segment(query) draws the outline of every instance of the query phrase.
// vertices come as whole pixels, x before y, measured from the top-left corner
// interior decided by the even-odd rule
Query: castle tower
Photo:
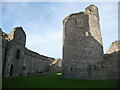
[[[7,40],[5,39],[3,39],[4,43],[3,44],[4,48],[3,49],[3,55],[6,55],[4,56],[5,58],[3,60],[3,67],[4,65],[3,70],[3,77],[16,76],[17,76],[21,75],[23,71],[22,69],[24,58],[24,53],[26,41],[26,35],[22,27],[15,27],[11,32],[10,34],[7,34]],[[6,44],[5,42],[6,40]]]
[[[62,72],[62,76],[66,78],[71,78],[88,79],[100,79],[104,77],[101,74],[101,68],[103,68],[103,49],[102,38],[100,30],[99,20],[98,9],[95,5],[89,5],[85,10],[85,12],[83,12],[72,14],[67,17],[63,20],[63,29],[64,27],[63,34],[63,57],[62,68],[63,66]]]

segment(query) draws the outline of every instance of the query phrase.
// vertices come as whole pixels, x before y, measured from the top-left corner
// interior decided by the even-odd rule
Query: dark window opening
[[[90,12],[91,12],[90,8],[89,11]]]
[[[103,61],[101,67],[104,68]]]
[[[23,65],[23,71],[27,70],[26,69],[25,65],[24,67]]]
[[[19,59],[20,57],[20,50],[17,50],[16,57],[16,59]]]
[[[12,76],[13,74],[13,65],[11,65],[10,70],[10,75],[8,76]]]

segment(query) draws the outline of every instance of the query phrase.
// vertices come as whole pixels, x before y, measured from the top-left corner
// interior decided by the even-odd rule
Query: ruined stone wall
[[[33,75],[31,74],[35,75],[40,74],[47,72],[49,72],[50,68],[50,65],[51,61],[49,61],[55,58],[53,58],[47,57],[39,54],[30,50],[26,49],[25,50],[25,57],[23,67],[23,71],[24,75]]]
[[[21,68],[23,64],[24,56],[24,51],[25,47],[22,45],[13,41],[9,41],[8,43],[7,41],[7,47],[5,49],[3,48],[4,49],[3,52],[3,57],[4,55],[3,61],[3,65],[4,69],[3,72],[3,76],[7,77],[12,76],[17,76],[22,75],[22,68]]]
[[[6,57],[7,48],[8,44],[8,40],[6,39],[5,38],[3,35],[6,35],[2,32],[2,61],[3,59],[2,63],[5,59]]]
[[[116,40],[116,41],[112,43],[109,49],[106,54],[103,55],[103,45],[102,38],[100,30],[99,20],[100,20],[99,16],[98,9],[95,5],[89,5],[85,10],[85,12],[83,12],[72,14],[65,18],[63,22],[63,53],[62,72],[62,76],[66,78],[70,78],[87,79],[116,79],[120,78],[120,69],[119,71],[120,66],[120,62],[119,58],[120,54],[120,40]]]
[[[0,89],[2,89],[2,31],[0,27]]]
[[[97,11],[96,6],[92,6],[94,5],[87,7],[90,8],[92,13],[90,14],[86,12],[82,12],[69,15],[68,17],[64,19],[63,23],[64,31],[63,35],[64,39],[63,46],[63,51],[62,74],[63,72],[62,76],[66,78],[71,78],[88,79],[99,79],[104,78],[103,76],[105,75],[101,74],[103,57],[103,53],[102,38],[100,31],[99,25],[99,21],[98,16],[95,15]],[[95,11],[95,13],[93,12]],[[95,10],[94,9],[95,7]]]
[[[119,60],[120,52],[120,48],[119,50],[120,44],[120,40],[115,40],[117,41],[112,42],[112,44],[111,44],[109,49],[105,55],[104,53],[104,59],[105,73],[106,77],[105,75],[106,79],[118,79],[119,78],[120,80],[120,70],[119,72],[120,64],[120,58]]]
[[[117,40],[113,42],[112,43],[109,49],[110,50],[107,50],[106,54],[109,54],[120,51],[120,40]]]
[[[118,79],[118,76],[120,73],[118,75],[118,70],[119,70],[118,66],[118,62],[120,62],[120,59],[119,61],[118,57],[120,54],[120,50],[119,52],[115,52],[110,54],[105,54],[104,57],[104,61],[105,71],[105,75],[106,79]]]
[[[2,47],[4,48],[2,48],[3,52],[2,50],[3,60],[2,58],[3,62],[3,77],[16,76],[22,75],[22,68],[21,68],[23,64],[24,56],[25,45],[21,43],[25,43],[26,39],[26,37],[25,33],[24,33],[22,28],[20,27],[16,27],[18,28],[14,28],[14,31],[13,29],[14,34],[5,34],[3,31],[3,40],[2,45],[3,43]],[[21,39],[22,37],[23,39],[23,40]],[[9,38],[10,37],[12,38]]]
[[[52,58],[45,56],[39,54],[30,50],[29,50],[25,47],[26,39],[26,35],[23,29],[21,28],[23,27],[17,27],[12,30],[10,34],[7,34],[1,31],[0,33],[2,34],[2,68],[3,66],[2,71],[2,73],[3,77],[16,76],[23,76],[34,75],[38,75],[42,73],[49,72],[50,68],[50,62],[51,64],[54,59],[55,58]]]
[[[7,53],[7,50],[8,46],[7,48],[8,44],[8,40],[4,38],[6,37],[3,36],[4,34],[2,31],[2,72],[3,70],[2,75],[3,77],[5,73],[5,69],[6,67],[5,66]]]
[[[62,59],[54,59],[50,65],[50,72],[62,72]]]

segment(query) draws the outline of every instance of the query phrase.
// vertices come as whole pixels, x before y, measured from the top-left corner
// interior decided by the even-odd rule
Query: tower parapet
[[[86,8],[85,9],[85,13],[89,14],[90,15],[95,15],[99,20],[99,16],[98,9],[95,5],[91,5]]]
[[[14,31],[10,31],[12,32],[8,35],[10,40],[12,40],[21,44],[25,46],[26,42],[26,35],[22,27],[16,27],[12,30]]]

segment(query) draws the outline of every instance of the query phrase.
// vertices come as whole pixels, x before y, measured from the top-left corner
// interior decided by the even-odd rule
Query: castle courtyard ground
[[[3,81],[3,88],[118,88],[118,80],[88,80],[72,79],[66,79],[61,77],[61,73],[51,73],[51,74],[39,76],[33,77],[14,77],[4,78]]]

